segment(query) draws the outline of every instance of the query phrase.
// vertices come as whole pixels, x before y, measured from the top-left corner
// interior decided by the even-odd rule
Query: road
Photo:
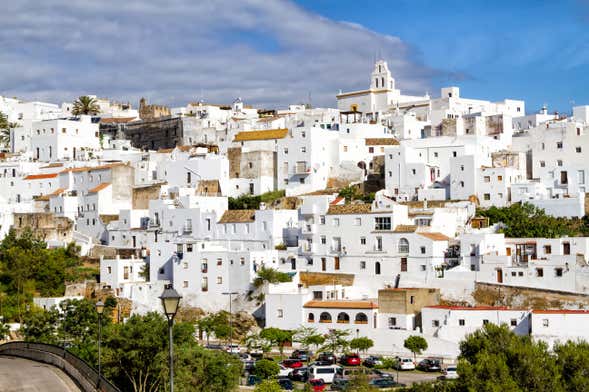
[[[5,392],[77,392],[81,391],[69,377],[59,369],[49,365],[20,358],[0,356],[0,391]]]

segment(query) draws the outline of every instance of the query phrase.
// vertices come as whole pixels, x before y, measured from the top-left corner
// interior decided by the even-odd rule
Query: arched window
[[[375,78],[376,89],[377,87],[378,89],[379,82],[378,78]]]
[[[319,322],[322,323],[331,323],[332,321],[331,315],[327,312],[323,312],[320,314],[320,318]]]
[[[358,313],[355,317],[355,324],[368,324],[368,319],[366,314],[364,313]]]
[[[399,240],[398,247],[398,253],[409,253],[409,242],[406,238],[402,238]]]
[[[338,315],[337,319],[337,323],[340,323],[347,324],[350,322],[350,318],[348,314],[344,312],[340,312]]]
[[[380,262],[376,262],[375,265],[375,273],[376,275],[380,275],[381,273],[381,266]]]
[[[383,88],[387,87],[385,85],[384,78],[383,76],[381,79],[381,87]]]
[[[309,323],[313,323],[315,321],[314,314],[315,313],[309,313],[308,316],[308,321]]]

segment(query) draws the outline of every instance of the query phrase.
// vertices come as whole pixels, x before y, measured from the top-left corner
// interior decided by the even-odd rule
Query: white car
[[[455,379],[459,378],[459,376],[457,372],[457,368],[454,366],[448,366],[444,371],[443,378],[446,379]]]
[[[239,354],[241,350],[240,346],[236,344],[226,345],[226,352],[232,354]]]
[[[396,368],[400,370],[413,370],[416,368],[415,364],[413,360],[409,358],[398,358],[398,362],[397,363]]]
[[[293,370],[282,365],[278,365],[280,366],[280,370],[278,374],[278,377],[288,377],[291,375],[292,371]]]

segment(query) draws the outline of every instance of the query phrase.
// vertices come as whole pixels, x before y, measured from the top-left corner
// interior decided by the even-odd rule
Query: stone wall
[[[149,201],[154,200],[159,198],[161,189],[161,184],[152,185],[133,188],[132,209],[149,209]]]

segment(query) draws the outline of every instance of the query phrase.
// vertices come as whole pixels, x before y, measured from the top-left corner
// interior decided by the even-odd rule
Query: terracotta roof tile
[[[58,175],[58,173],[51,173],[47,174],[41,174],[29,175],[24,178],[24,180],[34,180],[45,179],[56,178]]]
[[[365,145],[370,146],[391,145],[399,145],[399,141],[393,138],[366,138],[365,141]]]
[[[371,204],[352,203],[354,204],[336,205],[330,205],[327,214],[330,215],[357,214],[364,214],[371,213]]]
[[[439,232],[419,232],[418,234],[422,236],[430,239],[434,241],[447,241],[451,238]]]
[[[218,223],[238,223],[255,222],[255,210],[227,210],[220,219]]]
[[[93,188],[88,191],[90,193],[96,193],[106,188],[112,184],[110,183],[102,183]]]
[[[329,203],[331,205],[339,205],[339,203],[343,201],[344,199],[345,201],[345,198],[340,196],[339,196],[334,199],[334,200]]]
[[[56,196],[57,196],[64,192],[66,190],[63,188],[57,188],[54,192],[36,197],[35,200],[40,201],[49,201],[50,198]]]
[[[56,163],[51,163],[45,166],[42,166],[41,169],[48,168],[63,167],[64,165],[63,163],[55,162]]]
[[[135,120],[135,117],[120,117],[116,118],[101,118],[100,121],[102,123],[126,123],[131,122]]]
[[[424,308],[444,309],[451,310],[464,310],[469,311],[474,310],[472,311],[481,310],[491,311],[504,310],[511,310],[516,311],[524,309],[518,309],[500,306],[475,306],[471,307],[465,306],[456,306],[436,305],[426,306]]]
[[[417,230],[417,226],[415,225],[397,225],[393,231],[393,232],[398,233],[412,233],[416,231]]]
[[[102,170],[109,169],[120,166],[126,166],[126,164],[122,162],[117,162],[115,163],[111,163],[103,165],[95,166],[89,166],[81,167],[69,168],[65,169],[59,173],[76,172],[81,172],[98,170]]]
[[[304,304],[304,308],[324,308],[347,309],[378,309],[378,303],[376,299],[372,300],[358,300],[356,301],[352,300],[318,301],[313,300],[308,302]]]
[[[283,139],[288,133],[288,129],[284,128],[278,129],[265,130],[247,131],[243,131],[236,134],[234,141],[251,141],[262,140]]]
[[[589,314],[589,310],[585,310],[579,309],[575,310],[559,309],[548,309],[544,310],[533,310],[532,313],[537,314]]]

